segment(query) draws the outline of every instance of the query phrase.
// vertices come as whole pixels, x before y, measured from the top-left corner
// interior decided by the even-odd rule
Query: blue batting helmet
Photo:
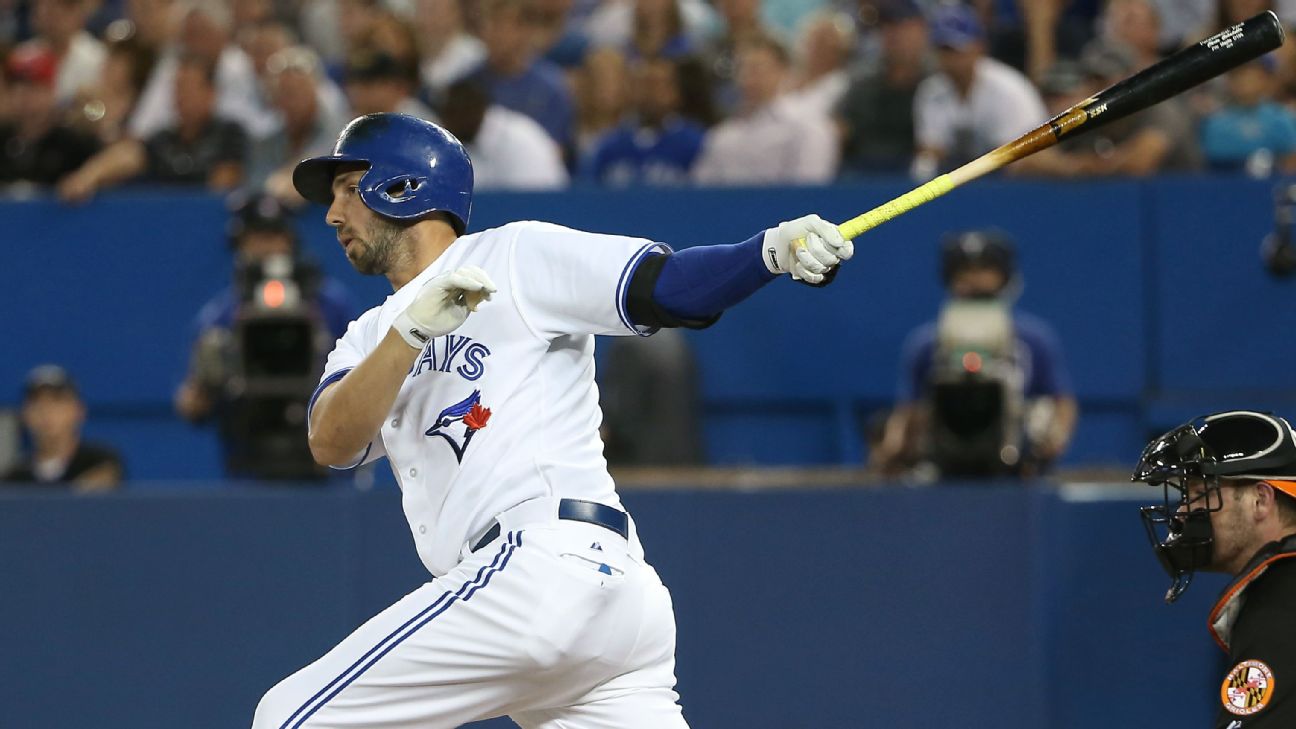
[[[464,146],[455,136],[437,124],[404,114],[380,113],[357,117],[340,134],[333,154],[304,160],[294,168],[293,185],[306,200],[327,205],[333,201],[332,184],[337,168],[345,163],[361,163],[369,165],[358,185],[360,198],[374,213],[396,220],[414,220],[435,212],[449,214],[458,233],[462,234],[469,220],[473,183],[472,165]]]

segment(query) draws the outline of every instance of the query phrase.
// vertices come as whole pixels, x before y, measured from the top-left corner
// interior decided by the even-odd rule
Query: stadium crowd
[[[566,186],[811,184],[862,176],[903,174],[923,180],[980,155],[1097,90],[1217,30],[1271,7],[1289,22],[1296,20],[1293,0],[747,0],[107,0],[0,0],[0,185],[17,192],[49,186],[71,203],[126,181],[265,190],[291,204],[296,196],[288,179],[294,161],[326,150],[349,118],[370,112],[399,111],[437,120],[469,144],[480,189],[552,189]],[[1197,91],[1019,164],[1009,174],[1067,177],[1194,171],[1244,172],[1258,177],[1296,169],[1296,61],[1290,45]]]

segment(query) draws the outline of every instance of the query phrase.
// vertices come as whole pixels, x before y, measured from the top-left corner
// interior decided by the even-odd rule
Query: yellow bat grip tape
[[[943,174],[909,192],[881,205],[840,225],[839,230],[845,238],[851,239],[918,206],[928,202],[948,192],[956,186],[950,174]]]

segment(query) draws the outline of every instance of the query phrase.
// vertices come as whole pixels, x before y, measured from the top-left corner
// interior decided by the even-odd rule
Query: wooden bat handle
[[[851,239],[938,197],[963,184],[995,170],[1010,162],[1055,142],[1049,126],[1045,124],[1035,130],[972,161],[948,173],[941,175],[906,193],[839,225],[839,230],[845,238]]]

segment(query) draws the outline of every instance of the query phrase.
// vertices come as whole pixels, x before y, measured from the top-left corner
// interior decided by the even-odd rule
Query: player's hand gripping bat
[[[1059,142],[1147,108],[1282,46],[1285,32],[1275,12],[1267,11],[1180,51],[1079,103],[1036,128],[984,155],[840,225],[839,229],[845,238],[851,239],[955,188]]]

